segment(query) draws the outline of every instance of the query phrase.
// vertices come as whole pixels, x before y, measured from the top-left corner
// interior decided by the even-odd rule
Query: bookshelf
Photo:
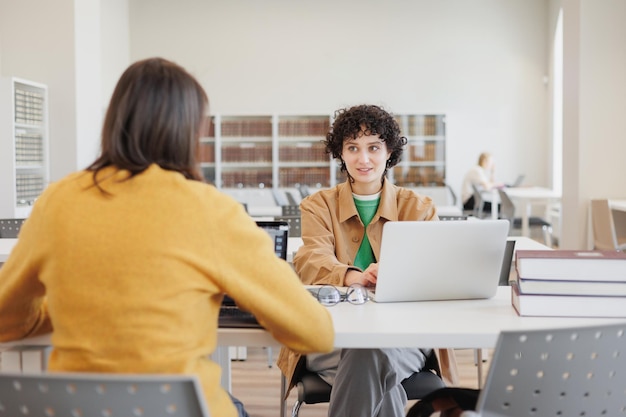
[[[341,173],[336,162],[325,151],[323,142],[333,119],[328,115],[289,115],[237,116],[214,115],[207,120],[205,132],[200,144],[201,166],[206,180],[221,188],[291,188],[304,185],[312,189],[329,188],[345,180],[345,174]],[[438,114],[427,115],[405,114],[396,116],[403,135],[407,137],[408,143],[402,160],[388,175],[398,185],[410,187],[445,185],[445,116]]]
[[[30,213],[33,203],[49,182],[48,131],[48,91],[45,85],[13,77],[0,79],[0,150],[0,195],[0,218],[26,218]]]
[[[401,161],[390,173],[394,182],[399,185],[407,187],[426,186],[445,186],[445,115],[400,115],[396,117],[403,133],[409,140]]]
[[[278,182],[281,187],[296,187],[300,185],[306,185],[313,188],[329,188],[336,180],[332,177],[330,167],[333,162],[330,155],[326,154],[323,142],[330,126],[330,116],[321,116],[276,116],[275,123],[278,127],[278,138],[277,142],[278,154],[278,161],[276,165],[278,170]]]

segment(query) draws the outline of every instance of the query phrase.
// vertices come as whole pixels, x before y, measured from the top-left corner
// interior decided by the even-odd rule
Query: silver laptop
[[[507,186],[513,188],[521,186],[525,178],[525,175],[521,174],[523,175],[518,175],[518,176],[514,182],[511,185]]]
[[[510,223],[506,220],[465,221],[415,221],[387,222],[383,230],[377,284],[371,299],[377,302],[423,301],[462,299],[480,299],[493,297],[497,290]]]

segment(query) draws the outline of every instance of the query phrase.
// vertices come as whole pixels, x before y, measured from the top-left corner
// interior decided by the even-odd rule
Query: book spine
[[[553,295],[529,295],[520,293],[517,284],[513,283],[511,287],[511,302],[518,315],[522,316],[551,317],[567,317],[622,318],[626,317],[626,297],[605,297],[583,296]]]

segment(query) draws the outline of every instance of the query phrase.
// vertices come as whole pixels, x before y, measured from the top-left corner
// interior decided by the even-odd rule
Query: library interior
[[[22,228],[48,186],[88,167],[100,155],[104,122],[117,82],[131,63],[159,56],[185,68],[209,96],[197,141],[197,168],[204,182],[236,201],[274,240],[276,254],[298,271],[293,260],[304,245],[320,244],[310,221],[320,219],[301,209],[302,202],[355,179],[329,151],[326,143],[341,110],[363,104],[378,106],[390,114],[406,142],[400,162],[385,171],[385,181],[432,200],[439,221],[507,224],[507,233],[499,241],[499,263],[493,274],[493,292],[489,297],[401,302],[350,302],[351,286],[340,284],[336,305],[326,306],[334,327],[336,350],[430,347],[436,352],[433,388],[417,372],[402,383],[407,395],[406,412],[415,417],[420,399],[444,385],[473,389],[471,409],[478,415],[528,415],[529,408],[539,415],[611,414],[626,404],[624,391],[605,402],[587,401],[591,392],[605,395],[617,384],[626,385],[622,350],[626,316],[626,163],[626,46],[626,2],[619,0],[503,0],[431,2],[427,1],[345,2],[269,0],[261,3],[208,0],[74,0],[13,2],[0,0],[0,279],[19,269],[8,263]],[[277,366],[283,346],[250,314],[250,326],[219,325],[211,362],[221,367],[220,386],[242,402],[251,417],[328,415],[332,387],[317,373],[308,370],[305,355],[290,378]],[[193,376],[166,374],[157,376],[88,374],[56,375],[45,371],[54,345],[54,333],[9,341],[0,326],[0,410],[44,404],[26,391],[42,382],[50,385],[55,408],[74,407],[62,387],[80,387],[82,402],[100,402],[81,391],[91,383],[108,385],[111,407],[134,401],[114,396],[118,386],[172,387],[173,398],[161,404],[156,393],[140,399],[144,411],[177,408],[189,416],[212,416],[201,382]],[[572,403],[561,409],[552,393],[535,394],[554,381],[537,377],[550,371],[571,375]],[[453,355],[455,379],[441,372],[449,367],[444,351]],[[408,323],[407,317],[434,317],[427,323]],[[17,383],[26,387],[24,394],[9,394]],[[521,371],[523,366],[540,367],[534,376]],[[532,363],[536,356],[566,359]],[[12,290],[0,281],[0,299]],[[318,284],[307,288],[321,301]],[[599,358],[587,364],[577,354]],[[514,368],[516,348],[523,360]],[[451,263],[464,257],[450,252]],[[370,245],[378,255],[377,237]]]

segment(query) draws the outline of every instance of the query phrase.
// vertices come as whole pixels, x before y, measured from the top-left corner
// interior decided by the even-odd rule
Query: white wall
[[[121,75],[130,63],[129,13],[128,6],[128,0],[106,0],[101,2],[101,36],[100,40],[101,44],[101,82],[102,94],[101,111],[103,116],[116,84]]]
[[[96,158],[99,147],[101,123],[105,107],[115,82],[129,62],[128,19],[128,0],[56,0],[52,2],[45,0],[0,0],[0,76],[14,76],[47,84],[49,89],[49,116],[51,179],[55,180],[76,169],[83,168]]]
[[[76,168],[77,145],[76,126],[75,52],[74,39],[74,0],[57,0],[53,2],[42,0],[24,0],[20,1],[0,0],[0,37],[2,41],[0,48],[1,62],[0,75],[7,77],[14,76],[46,84],[49,90],[49,119],[51,179],[55,179]]]
[[[74,0],[0,0],[0,76],[17,76],[48,84],[50,93],[51,175],[53,180],[84,165],[87,155],[94,151],[100,130],[99,122],[85,123],[87,134],[78,136],[77,99],[83,100],[89,108],[89,118],[103,112],[117,78],[130,61],[157,54],[175,60],[195,73],[208,91],[213,112],[238,114],[255,113],[330,113],[338,107],[366,101],[383,104],[395,112],[439,112],[448,114],[448,179],[458,191],[462,175],[483,149],[495,153],[500,179],[508,180],[525,171],[529,182],[544,186],[550,183],[549,89],[542,79],[549,71],[552,18],[556,1],[577,15],[568,43],[574,54],[566,68],[566,107],[564,117],[564,170],[563,245],[571,247],[584,247],[588,199],[594,197],[626,197],[623,179],[626,175],[624,130],[626,107],[626,3],[622,0],[439,0],[390,1],[266,0],[262,2],[203,0],[100,0],[99,34],[76,23],[83,12],[96,27],[94,1],[81,6]],[[101,83],[80,81],[90,78],[76,73],[83,59],[91,53],[99,60]],[[91,40],[82,45],[84,31]],[[88,48],[100,49],[99,55]]]
[[[626,153],[626,69],[626,3],[622,0],[604,0],[600,2],[589,0],[563,0],[564,20],[564,77],[564,118],[563,215],[562,248],[586,248],[589,228],[588,220],[589,200],[593,198],[626,198],[626,165],[623,160]]]
[[[339,107],[364,102],[380,104],[397,113],[409,112],[444,113],[448,115],[447,178],[458,194],[464,172],[475,163],[480,152],[488,149],[495,155],[499,178],[510,182],[520,173],[526,173],[529,183],[548,185],[548,143],[547,116],[548,90],[543,80],[548,68],[548,9],[545,0],[445,0],[386,1],[266,0],[262,2],[205,0],[131,0],[130,7],[131,60],[157,55],[171,59],[186,67],[198,77],[208,91],[212,113],[233,114],[314,113],[330,114]]]

